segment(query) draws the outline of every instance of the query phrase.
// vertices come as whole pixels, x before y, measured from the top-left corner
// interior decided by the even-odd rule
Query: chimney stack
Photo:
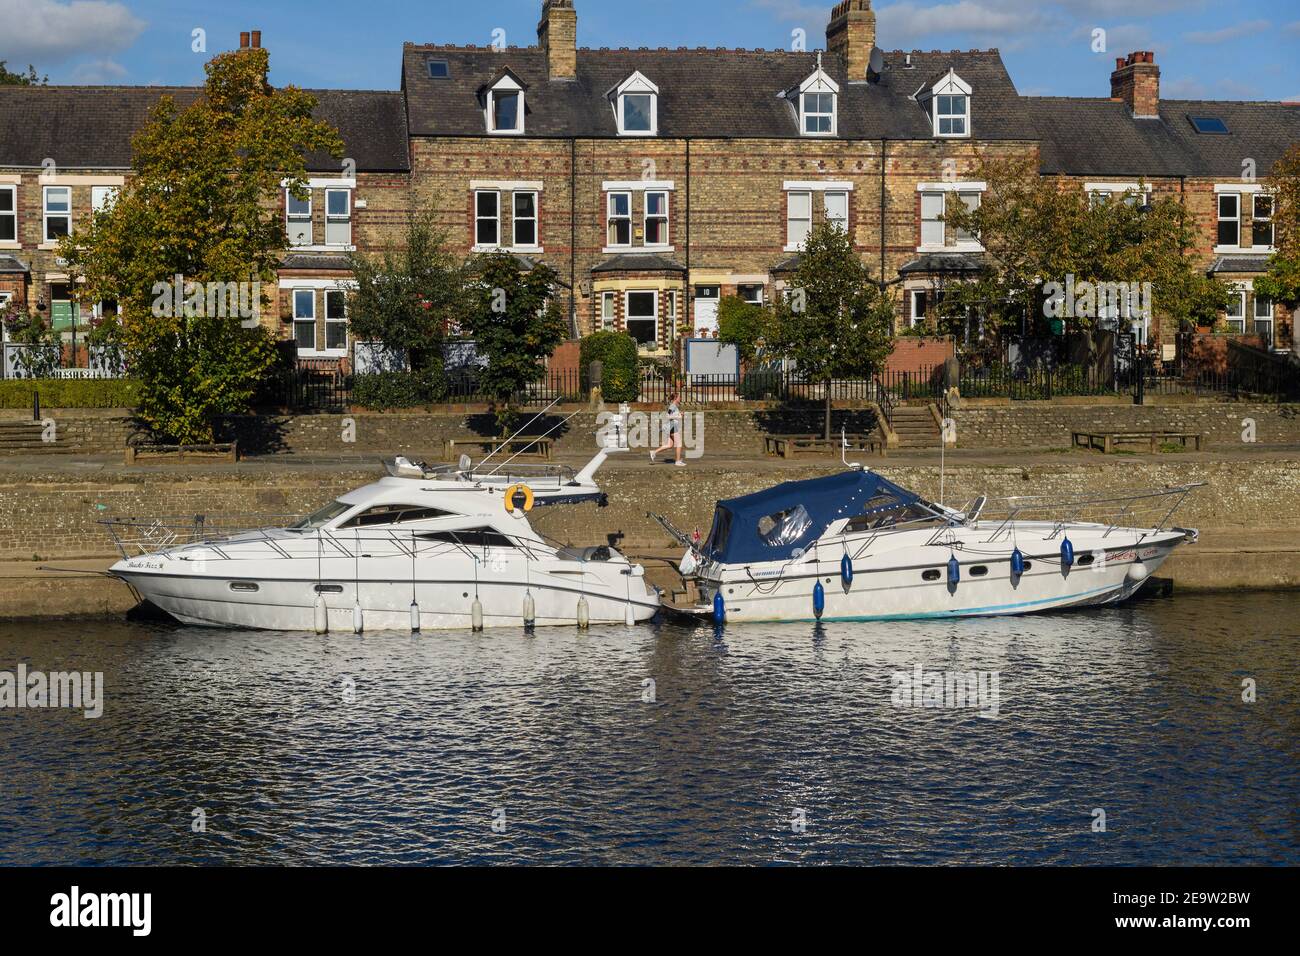
[[[849,81],[866,81],[870,55],[876,44],[876,17],[870,6],[870,0],[842,0],[834,6],[827,30],[827,51],[844,57]]]
[[[1116,58],[1116,70],[1111,74],[1111,98],[1124,101],[1135,118],[1157,118],[1159,111],[1159,87],[1160,71],[1154,60],[1154,53],[1150,51],[1137,51],[1129,54],[1127,58]]]
[[[539,43],[547,58],[549,79],[554,80],[576,80],[576,13],[572,0],[544,0],[541,20],[538,26]]]

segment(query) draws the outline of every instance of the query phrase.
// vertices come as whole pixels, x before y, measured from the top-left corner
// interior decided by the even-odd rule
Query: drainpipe
[[[880,267],[879,284],[882,297],[886,291],[887,285],[885,276],[886,264],[886,212],[887,208],[886,185],[887,139],[882,137],[880,142],[881,148],[880,203]],[[895,324],[891,321],[891,327]]]
[[[691,198],[692,191],[691,168],[691,138],[687,137],[685,141],[686,150],[685,163],[686,194],[685,207],[685,264],[686,268],[684,297],[683,297],[685,309],[684,320],[693,330],[693,287],[691,281]],[[679,356],[679,360],[684,366],[684,354]]]
[[[571,171],[570,194],[571,212],[570,271],[570,303],[569,318],[571,329],[571,333],[575,339],[580,338],[576,313],[576,299],[578,292],[578,287],[576,281],[576,185],[577,181],[576,168],[576,137],[570,137],[570,161]]]

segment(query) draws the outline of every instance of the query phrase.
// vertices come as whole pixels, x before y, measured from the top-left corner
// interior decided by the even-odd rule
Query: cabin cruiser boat
[[[1114,498],[1065,501],[1023,497],[994,502],[982,497],[960,512],[929,501],[871,471],[856,467],[836,475],[781,484],[755,494],[718,502],[710,534],[701,544],[685,537],[660,515],[659,522],[689,548],[680,570],[699,600],[673,610],[726,622],[831,620],[858,621],[1013,615],[1115,603],[1133,595],[1181,543],[1195,543],[1198,532],[1166,525],[1193,485]]]
[[[196,519],[193,523],[105,521],[123,557],[108,573],[128,583],[140,596],[183,623],[287,631],[447,629],[644,622],[658,613],[659,594],[645,582],[644,570],[611,547],[567,548],[548,541],[528,521],[531,509],[606,502],[594,475],[617,445],[603,448],[580,473],[556,465],[474,470],[465,458],[458,466],[434,468],[402,458],[386,462],[388,477],[339,497],[312,515],[290,523],[240,531]]]

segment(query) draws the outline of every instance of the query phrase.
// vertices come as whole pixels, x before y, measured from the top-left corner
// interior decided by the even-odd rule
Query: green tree
[[[765,352],[792,361],[798,372],[825,388],[825,438],[831,439],[833,379],[868,375],[878,370],[892,352],[892,307],[854,250],[846,232],[830,222],[815,226],[801,251],[799,265],[790,282],[786,296],[777,302]]]
[[[475,341],[478,353],[488,361],[481,375],[481,384],[496,406],[499,424],[504,434],[516,418],[515,396],[529,385],[542,379],[546,370],[546,360],[567,335],[567,324],[555,299],[561,282],[555,270],[541,262],[528,268],[516,257],[506,252],[479,256],[471,265],[473,280],[469,288],[469,302],[462,325]]]
[[[0,59],[0,86],[7,85],[44,85],[48,83],[48,76],[39,77],[33,66],[29,64],[26,73],[9,71],[6,67],[6,61]]]
[[[465,267],[446,250],[444,237],[435,229],[431,212],[421,212],[408,221],[404,246],[377,255],[351,254],[350,265],[358,285],[350,297],[349,315],[353,336],[357,341],[380,342],[388,349],[405,354],[414,373],[430,371],[441,375],[446,329],[458,318],[464,299]]]
[[[755,360],[764,345],[772,327],[773,314],[770,308],[746,301],[737,296],[726,296],[720,300],[718,313],[719,340],[735,346],[742,361],[749,363]]]
[[[951,202],[945,212],[947,226],[977,235],[986,252],[984,273],[970,281],[953,283],[944,291],[943,314],[950,320],[976,310],[996,327],[1032,329],[1039,321],[1043,282],[1063,282],[1072,274],[1077,282],[1151,284],[1153,312],[1181,321],[1210,325],[1229,299],[1226,285],[1202,272],[1191,253],[1197,246],[1197,235],[1179,200],[1168,196],[1143,204],[1135,193],[1096,202],[1082,190],[1041,177],[1034,157],[998,159],[982,158],[979,177],[988,184],[979,206],[973,209]],[[1082,315],[1072,319],[1077,328],[1091,328],[1094,318]]]
[[[219,55],[206,65],[207,77],[202,97],[182,111],[170,97],[163,97],[133,141],[133,174],[113,203],[62,240],[59,253],[82,280],[85,300],[115,299],[120,307],[117,334],[132,373],[141,380],[140,416],[158,435],[185,443],[211,440],[217,416],[247,410],[260,381],[275,362],[272,335],[256,320],[262,309],[261,283],[273,281],[287,238],[277,200],[284,179],[296,195],[305,196],[305,153],[318,151],[341,155],[342,145],[336,129],[312,117],[315,99],[297,88],[272,89],[267,81],[268,55],[262,48]],[[203,291],[218,283],[239,289],[246,308],[234,317]],[[174,308],[178,283],[184,307]]]
[[[1277,251],[1271,259],[1267,273],[1254,281],[1254,291],[1284,304],[1294,312],[1300,305],[1300,145],[1294,145],[1274,166],[1266,185],[1272,190],[1274,201],[1274,245]],[[1293,333],[1293,351],[1300,343],[1300,334]]]

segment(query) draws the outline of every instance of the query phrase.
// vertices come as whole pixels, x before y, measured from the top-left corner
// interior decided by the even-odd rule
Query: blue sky
[[[190,84],[201,81],[203,61],[212,53],[237,46],[240,29],[261,29],[272,56],[273,82],[315,87],[397,89],[402,42],[489,44],[498,28],[511,45],[532,45],[542,0],[275,0],[0,0],[0,57],[12,67],[33,63],[55,83]],[[1107,96],[1114,58],[1136,49],[1153,49],[1162,71],[1162,95],[1181,98],[1300,100],[1300,6],[1286,0],[878,0],[878,44],[885,49],[1001,49],[1014,81],[1023,94]],[[581,46],[707,46],[789,48],[794,29],[806,30],[809,48],[822,46],[830,4],[799,0],[576,0]],[[206,30],[207,55],[191,51],[194,30]]]

